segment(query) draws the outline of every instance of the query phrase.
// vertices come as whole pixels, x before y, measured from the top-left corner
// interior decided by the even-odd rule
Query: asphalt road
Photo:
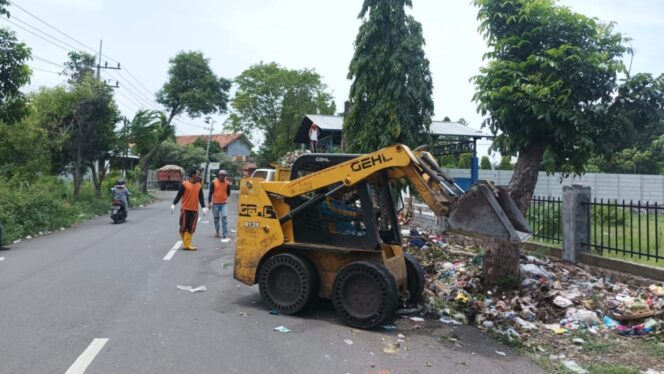
[[[0,251],[0,306],[0,373],[298,373],[542,373],[536,365],[483,335],[479,330],[471,327],[450,327],[437,321],[415,322],[405,319],[396,320],[397,330],[360,331],[352,329],[337,319],[330,303],[324,303],[304,316],[271,315],[261,301],[257,287],[248,287],[232,279],[233,243],[223,244],[213,237],[213,223],[210,216],[201,220],[193,241],[200,249],[195,252],[177,250],[168,261],[169,253],[179,239],[177,231],[177,215],[169,215],[171,194],[164,194],[164,199],[146,207],[131,210],[127,224],[112,225],[108,217],[101,217],[60,232],[14,244],[9,251]],[[206,292],[191,293],[177,289],[176,285],[208,287]],[[231,228],[235,227],[236,195],[232,196],[229,212]],[[288,334],[273,330],[279,325],[291,330]],[[395,353],[385,353],[384,347],[392,347]]]

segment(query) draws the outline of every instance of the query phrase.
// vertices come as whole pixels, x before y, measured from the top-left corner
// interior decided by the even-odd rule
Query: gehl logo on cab
[[[351,169],[356,172],[373,167],[376,165],[385,163],[390,161],[393,159],[386,157],[383,153],[375,156],[368,156],[360,159],[351,163]]]

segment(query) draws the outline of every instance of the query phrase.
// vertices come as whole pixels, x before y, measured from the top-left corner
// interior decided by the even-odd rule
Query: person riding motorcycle
[[[112,188],[113,200],[118,200],[122,204],[126,214],[128,215],[128,202],[130,194],[129,190],[126,187],[126,183],[124,179],[121,179],[117,181],[116,185]]]

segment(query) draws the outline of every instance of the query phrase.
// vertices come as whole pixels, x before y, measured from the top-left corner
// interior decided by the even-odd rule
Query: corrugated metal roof
[[[341,131],[343,126],[343,117],[339,116],[321,115],[306,115],[310,120],[323,130]]]
[[[432,135],[445,136],[476,137],[474,138],[493,138],[492,134],[466,126],[460,123],[452,122],[434,121],[431,123],[430,130]],[[343,116],[317,115],[313,115],[309,114],[304,116],[323,130],[336,131],[342,131],[343,125]],[[305,128],[308,132],[308,123]]]
[[[452,122],[432,121],[430,128],[431,135],[446,136],[453,136],[483,138],[493,138],[493,135],[486,133],[481,130],[475,129],[464,125],[460,123]]]

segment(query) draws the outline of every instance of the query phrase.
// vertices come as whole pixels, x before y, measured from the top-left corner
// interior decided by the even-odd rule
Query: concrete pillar
[[[583,252],[589,252],[589,233],[590,223],[588,211],[590,202],[591,190],[590,186],[583,186],[576,183],[571,186],[563,186],[563,210],[562,214],[563,222],[563,259],[572,263],[576,263],[578,253]]]

